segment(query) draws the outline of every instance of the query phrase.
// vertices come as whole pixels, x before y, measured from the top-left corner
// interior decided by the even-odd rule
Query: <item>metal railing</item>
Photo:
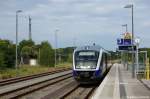
[[[147,64],[143,63],[139,63],[139,67],[138,70],[136,66],[138,65],[135,63],[134,63],[136,75],[137,75],[137,78],[142,79],[149,79],[149,76],[147,75],[150,75],[150,70],[149,69],[150,67],[147,67]],[[133,68],[132,64],[128,64],[127,67],[128,65],[128,70],[132,72],[132,66]]]

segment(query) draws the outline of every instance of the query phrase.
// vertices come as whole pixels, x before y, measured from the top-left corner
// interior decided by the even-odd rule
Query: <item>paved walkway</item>
[[[124,65],[118,64],[114,64],[113,66],[106,77],[105,78],[94,94],[92,98],[93,99],[150,99],[150,90],[143,85],[139,80],[135,79],[132,78],[132,75],[130,71],[126,71],[126,69],[122,66]]]
[[[141,80],[144,85],[150,90],[150,80],[143,79]]]

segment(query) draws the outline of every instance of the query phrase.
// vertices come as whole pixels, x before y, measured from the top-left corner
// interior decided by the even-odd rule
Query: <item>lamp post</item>
[[[15,66],[17,70],[18,66],[18,48],[17,50],[18,42],[18,14],[22,12],[22,10],[17,10],[16,13],[16,62]]]
[[[136,74],[134,63],[134,23],[133,10],[133,4],[128,4],[130,5],[126,5],[124,8],[131,8],[132,12],[132,66],[133,64],[132,73],[132,77],[135,78]]]
[[[140,40],[141,39],[137,38],[135,39],[136,47],[136,64],[137,66],[136,71],[137,69],[136,73],[138,74],[139,70],[139,53],[138,55],[139,52],[138,51]]]
[[[55,32],[55,68],[57,64],[57,32],[60,30],[56,29]]]

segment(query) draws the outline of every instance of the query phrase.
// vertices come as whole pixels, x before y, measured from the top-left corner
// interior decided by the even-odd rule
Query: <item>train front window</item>
[[[98,59],[99,53],[95,51],[79,51],[81,52],[76,52],[75,57],[75,61],[76,65],[75,63],[77,69],[83,68],[88,69],[95,69],[96,68]]]

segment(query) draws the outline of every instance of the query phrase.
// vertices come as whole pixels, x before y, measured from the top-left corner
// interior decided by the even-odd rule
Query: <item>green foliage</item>
[[[19,48],[21,56],[24,57],[33,58],[37,58],[37,51],[35,43],[31,40],[22,40],[19,44]]]
[[[21,51],[21,55],[22,57],[35,58],[37,57],[37,53],[36,49],[33,48],[35,47],[25,46],[24,46]]]
[[[7,68],[11,68],[15,66],[15,46],[11,44],[12,45],[9,45],[6,53],[5,54],[5,63],[7,67]]]
[[[21,55],[24,56],[30,56],[32,53],[32,47],[26,46],[24,46],[21,51]]]
[[[55,63],[54,58],[54,52],[50,44],[46,41],[45,41],[41,43],[40,54],[40,63],[41,65],[50,66],[54,66],[54,61]]]
[[[31,40],[22,40],[19,44],[19,49],[21,49],[25,46],[31,47],[35,45],[35,43]]]
[[[73,53],[69,53],[68,55],[67,62],[72,63],[72,59],[73,61],[72,56],[73,58],[72,54]]]
[[[147,57],[150,58],[150,48],[140,48],[139,51],[147,51]],[[145,60],[145,53],[141,53],[140,52],[139,57],[140,62],[144,62]]]
[[[29,64],[29,60],[32,59],[37,59],[38,53],[37,51],[39,50],[37,49],[35,43],[31,40],[22,40],[19,44],[19,58],[20,60],[22,56],[23,62],[25,64]]]
[[[24,65],[26,66],[22,66],[22,68],[16,69],[9,69],[9,68],[2,70],[4,71],[0,70],[0,79],[5,79],[15,77],[21,76],[25,76],[35,74],[49,71],[50,68],[41,66],[30,66]]]
[[[111,56],[111,60],[121,59],[119,58],[121,58],[120,54],[122,53],[118,52],[109,51],[109,52]]]
[[[58,52],[60,56],[61,55],[62,58],[60,59],[62,59],[61,62],[72,62],[72,57],[74,48],[72,47],[68,47],[66,48],[61,48],[57,49],[57,54]],[[58,59],[58,56],[57,57]]]
[[[0,68],[4,68],[5,66],[4,60],[4,56],[2,52],[0,52]]]
[[[0,62],[1,60],[0,64],[0,68],[10,68],[14,67],[15,61],[15,46],[8,40],[0,40]]]
[[[41,44],[35,45],[35,43],[31,40],[23,40],[19,43],[18,48],[18,64],[22,58],[24,64],[29,64],[29,60],[33,58],[36,59],[38,59],[38,61],[40,65],[49,66],[54,66],[55,61],[54,59],[55,55],[54,54],[54,50],[53,50],[51,45],[46,41],[42,42]],[[16,45],[11,42],[8,40],[1,40],[0,38],[0,68],[14,68],[15,66],[15,51]],[[66,48],[60,48],[55,50],[57,50],[57,63],[72,62],[72,55],[74,48],[72,47],[68,47]],[[59,60],[61,61],[58,62],[58,60]]]

